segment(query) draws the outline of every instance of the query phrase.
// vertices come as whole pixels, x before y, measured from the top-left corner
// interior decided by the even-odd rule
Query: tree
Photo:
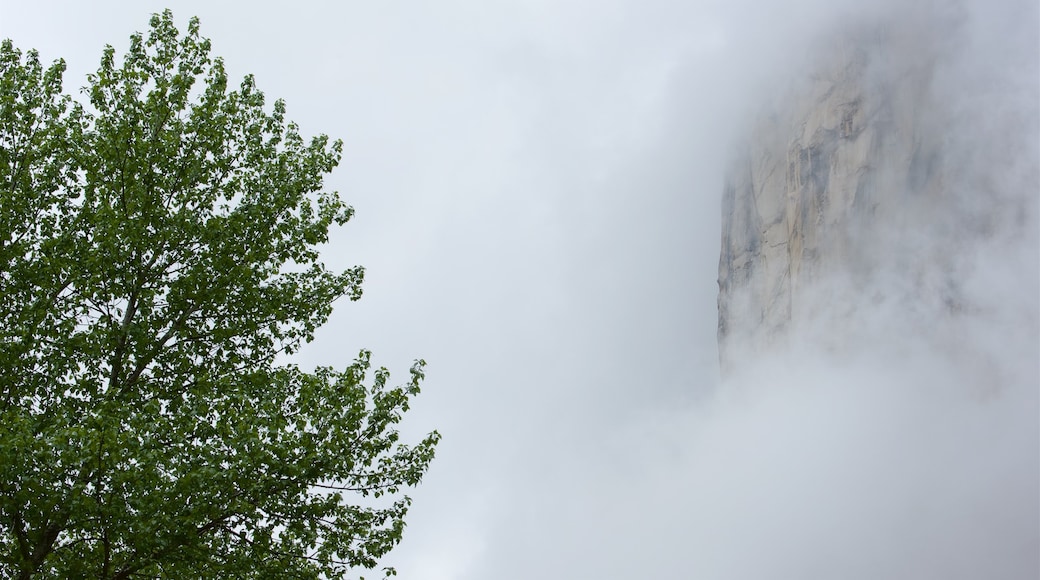
[[[417,485],[430,464],[439,436],[435,431],[413,446],[401,443],[396,428],[423,378],[423,361],[417,361],[405,386],[391,387],[386,369],[371,370],[367,351],[341,371],[321,367],[310,373],[280,361],[311,339],[339,297],[360,298],[363,269],[331,272],[317,254],[332,226],[345,224],[353,213],[335,193],[323,192],[323,176],[339,164],[342,144],[323,135],[305,141],[280,100],[268,109],[251,76],[231,91],[222,61],[214,58],[194,19],[181,35],[169,11],[152,17],[147,35],[132,35],[129,50],[120,60],[109,45],[85,90],[89,106],[62,92],[63,61],[44,69],[36,52],[21,53],[7,40],[0,47],[0,531],[0,576],[16,578],[341,578],[355,568],[370,568],[400,540],[410,500],[402,490]]]

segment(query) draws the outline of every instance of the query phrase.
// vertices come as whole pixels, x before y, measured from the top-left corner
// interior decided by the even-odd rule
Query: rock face
[[[744,149],[727,174],[722,207],[723,226],[719,272],[719,351],[724,375],[735,365],[736,352],[756,352],[806,335],[796,331],[842,323],[844,313],[881,300],[904,300],[906,310],[938,317],[965,307],[958,291],[958,255],[975,240],[1032,209],[1016,195],[1001,197],[1000,187],[985,183],[985,173],[1008,168],[979,168],[994,146],[1013,147],[991,123],[976,123],[986,117],[984,92],[975,98],[948,92],[956,82],[971,82],[943,61],[955,53],[957,18],[948,14],[930,14],[916,18],[862,24],[821,42],[807,74],[760,116]]]

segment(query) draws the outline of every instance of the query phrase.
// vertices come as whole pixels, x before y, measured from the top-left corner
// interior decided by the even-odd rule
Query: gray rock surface
[[[828,348],[846,332],[840,325],[854,322],[847,314],[880,302],[898,302],[909,315],[937,318],[966,307],[958,289],[959,260],[977,240],[1035,210],[1035,195],[1002,194],[1022,184],[992,183],[992,176],[1016,172],[1029,186],[1036,183],[1035,170],[1011,167],[1016,161],[993,151],[1015,146],[997,120],[1013,124],[1006,114],[994,115],[990,105],[1006,101],[1006,94],[997,99],[981,87],[959,88],[970,82],[959,54],[956,13],[908,15],[904,20],[863,23],[820,41],[810,58],[809,74],[797,79],[762,113],[727,175],[722,206],[723,227],[719,271],[719,350],[724,375],[745,353],[804,339],[823,326]],[[1030,120],[1036,115],[1034,105],[1024,107]]]

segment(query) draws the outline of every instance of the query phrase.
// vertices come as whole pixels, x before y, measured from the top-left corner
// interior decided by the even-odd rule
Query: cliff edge
[[[818,43],[809,58],[809,73],[799,78],[763,111],[729,170],[723,193],[718,306],[718,339],[723,375],[728,374],[742,357],[775,347],[788,348],[795,342],[816,341],[835,349],[863,326],[862,313],[882,305],[917,319],[917,327],[926,334],[934,321],[974,307],[961,288],[968,260],[988,238],[1027,236],[1035,221],[1037,176],[1036,132],[1027,128],[1037,120],[1035,79],[984,79],[965,44],[959,13],[932,10],[850,26]]]

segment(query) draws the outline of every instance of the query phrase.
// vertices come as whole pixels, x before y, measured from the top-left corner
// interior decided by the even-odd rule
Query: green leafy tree
[[[231,90],[221,60],[213,58],[195,19],[181,35],[168,12],[153,16],[147,35],[132,35],[129,51],[120,59],[109,46],[85,90],[89,105],[62,93],[63,61],[43,68],[36,52],[21,53],[7,40],[0,47],[0,576],[12,578],[341,578],[357,568],[372,568],[400,540],[409,501],[403,490],[418,483],[430,464],[439,435],[434,432],[412,447],[400,442],[396,428],[423,378],[423,361],[416,361],[407,384],[391,388],[386,369],[373,370],[366,351],[342,371],[321,367],[310,373],[280,361],[313,337],[339,297],[360,298],[361,267],[333,273],[321,262],[317,249],[353,212],[336,194],[323,191],[323,176],[339,164],[342,144],[321,136],[305,141],[279,101],[268,107],[250,76]]]

